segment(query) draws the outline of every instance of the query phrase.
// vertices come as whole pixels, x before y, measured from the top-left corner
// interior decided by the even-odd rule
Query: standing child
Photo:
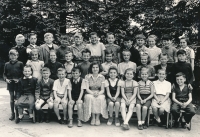
[[[78,122],[77,126],[79,127],[83,127],[82,126],[81,120],[83,120],[83,98],[85,86],[85,82],[84,81],[80,76],[81,75],[80,68],[76,67],[75,66],[72,70],[72,78],[70,79],[71,85],[71,89],[73,90],[69,90],[68,95],[69,95],[68,112],[69,118],[69,122],[68,126],[69,128],[73,127],[73,111],[75,104],[77,105],[78,115]]]
[[[112,51],[113,52],[113,56],[112,61],[113,62],[117,64],[120,62],[121,62],[120,51],[120,47],[118,45],[114,44],[115,38],[114,34],[110,32],[111,33],[107,33],[107,38],[108,44],[105,45],[106,50],[108,51]]]
[[[112,125],[113,119],[113,112],[115,106],[115,124],[116,126],[120,126],[120,122],[118,117],[119,113],[121,97],[120,89],[121,85],[121,81],[117,78],[118,74],[117,67],[113,66],[111,66],[108,71],[109,77],[105,82],[105,86],[107,94],[108,100],[107,98],[109,113],[109,118],[107,124],[108,125]]]
[[[105,52],[104,54],[105,47],[103,43],[99,42],[99,38],[96,32],[91,32],[90,35],[91,44],[87,44],[86,47],[87,48],[91,51],[91,55],[90,62],[96,61],[101,64],[102,63],[104,62],[105,56]]]
[[[143,34],[139,34],[135,36],[136,41],[135,48],[135,50],[136,48],[139,52],[141,56],[143,53],[148,53],[148,51],[146,50],[148,50],[146,46],[145,45],[146,38]]]
[[[7,90],[9,90],[10,98],[11,118],[10,116],[9,120],[13,120],[15,119],[14,106],[14,102],[16,95],[18,82],[20,77],[21,78],[23,75],[23,63],[17,60],[18,56],[18,54],[17,50],[13,49],[12,48],[9,52],[9,57],[10,61],[5,64],[4,69],[3,77],[4,79],[7,83]]]
[[[51,33],[46,33],[45,32],[44,37],[45,44],[44,44],[40,46],[41,53],[40,58],[41,61],[44,61],[45,64],[47,64],[49,60],[49,56],[51,56],[49,54],[50,50],[57,50],[58,48],[58,46],[54,44],[53,43],[54,37],[53,39],[53,34]]]
[[[136,110],[136,112],[138,120],[138,129],[141,130],[146,129],[147,127],[145,123],[146,118],[147,114],[147,112],[151,104],[151,100],[153,96],[154,92],[154,88],[153,84],[149,79],[148,81],[148,76],[149,72],[148,68],[142,68],[141,71],[141,78],[142,80],[138,82],[139,87],[139,91],[137,95]]]
[[[131,52],[128,50],[124,50],[122,53],[122,54],[124,61],[118,64],[118,71],[120,75],[121,78],[123,79],[124,74],[126,69],[131,68],[134,70],[134,74],[136,71],[136,67],[137,67],[135,63],[131,61],[130,62]]]
[[[162,125],[160,117],[163,116],[164,112],[170,113],[168,112],[170,112],[170,108],[171,102],[169,96],[169,95],[171,92],[171,83],[165,80],[166,76],[166,70],[162,69],[159,69],[157,74],[158,76],[158,80],[157,80],[153,82],[155,90],[154,91],[154,99],[152,100],[152,104],[151,104],[153,111],[153,113],[155,117],[154,117],[160,127]]]
[[[135,107],[136,101],[136,97],[138,90],[138,86],[137,82],[133,80],[134,74],[135,73],[133,69],[129,68],[127,69],[126,70],[124,74],[125,76],[125,80],[122,85],[121,88],[122,97],[124,97],[121,100],[121,112],[123,120],[123,127],[126,131],[127,130],[130,128],[128,123],[132,115],[134,107]],[[128,106],[128,113],[126,113],[126,106]]]
[[[81,70],[81,77],[84,78],[85,78],[85,77],[88,73],[89,68],[91,63],[89,62],[91,55],[91,53],[89,49],[86,49],[82,51],[82,55],[83,61],[82,63],[78,64],[78,66]]]
[[[178,127],[179,123],[178,124],[178,119],[180,116],[180,111],[181,109],[185,111],[185,113],[183,113],[182,122],[183,122],[182,125],[189,130],[190,130],[189,122],[190,122],[192,118],[195,114],[196,113],[192,103],[192,90],[187,86],[189,85],[185,84],[186,80],[186,76],[185,74],[180,72],[176,74],[176,83],[173,85],[172,90],[172,98],[173,102],[171,111],[175,121],[175,127]]]
[[[66,78],[70,79],[71,77],[72,79],[72,75],[71,74],[72,68],[77,66],[78,65],[72,62],[73,56],[72,51],[66,51],[65,56],[65,60],[64,67],[66,71]]]
[[[42,67],[42,79],[38,81],[38,82],[40,89],[41,90],[37,90],[39,91],[34,94],[36,94],[36,98],[35,107],[38,112],[38,122],[42,123],[44,120],[44,115],[42,109],[42,107],[46,104],[48,104],[48,111],[46,119],[46,123],[49,123],[50,119],[50,116],[52,112],[53,108],[53,86],[54,80],[53,80],[50,78],[49,77],[51,73],[50,72],[49,68],[44,67],[43,69]]]
[[[28,60],[26,64],[27,65],[31,66],[31,67],[33,71],[33,72],[32,76],[38,79],[41,79],[41,70],[44,66],[44,62],[39,60],[38,57],[39,59],[39,53],[38,49],[32,49],[31,54],[30,52],[31,58],[31,60]]]
[[[59,104],[61,103],[63,108],[64,122],[66,125],[67,123],[67,105],[68,101],[67,96],[68,90],[70,90],[70,89],[69,85],[70,81],[64,77],[66,77],[65,69],[64,68],[60,68],[57,70],[57,74],[59,79],[55,80],[54,83],[53,87],[54,99],[54,110],[56,115],[58,119],[58,121],[61,125],[63,122],[61,119],[59,112]]]
[[[18,123],[22,120],[23,116],[23,109],[24,107],[28,107],[29,114],[29,118],[30,118],[32,122],[34,122],[33,117],[33,112],[35,101],[35,93],[38,93],[39,87],[37,78],[32,77],[32,68],[29,66],[25,66],[23,69],[23,71],[24,77],[19,79],[18,86],[18,88],[16,100],[16,106],[18,110],[19,114],[19,115],[15,122]]]

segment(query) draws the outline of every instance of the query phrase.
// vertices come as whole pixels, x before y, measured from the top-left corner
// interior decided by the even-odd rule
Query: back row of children
[[[136,104],[138,120],[138,129],[146,129],[145,121],[147,110],[151,104],[151,100],[153,96],[159,106],[153,109],[156,121],[160,123],[159,115],[163,114],[163,110],[169,112],[170,105],[160,110],[162,103],[168,101],[168,95],[171,91],[171,84],[168,83],[167,93],[163,93],[164,98],[155,95],[156,88],[156,84],[150,80],[162,81],[158,85],[163,82],[165,78],[172,83],[178,83],[176,74],[181,72],[180,76],[183,83],[187,80],[189,89],[185,89],[185,94],[182,93],[183,88],[178,92],[174,91],[172,95],[174,101],[177,106],[174,109],[173,114],[177,116],[180,110],[180,106],[184,108],[191,106],[185,110],[191,111],[192,115],[186,118],[186,127],[189,129],[188,122],[195,113],[192,109],[191,104],[191,92],[189,92],[193,79],[192,66],[194,58],[193,50],[187,48],[187,38],[183,38],[179,41],[184,49],[180,50],[176,53],[176,49],[171,46],[171,40],[169,36],[162,37],[164,46],[162,50],[155,46],[156,40],[156,36],[152,35],[148,37],[149,48],[144,47],[145,39],[143,35],[136,35],[137,47],[133,48],[131,39],[127,38],[123,41],[125,46],[120,49],[118,45],[113,44],[114,40],[114,36],[111,32],[107,35],[108,43],[106,46],[99,42],[96,33],[90,33],[91,43],[85,46],[81,45],[82,37],[80,34],[74,34],[75,44],[70,47],[66,47],[66,40],[64,37],[61,41],[62,46],[58,47],[52,43],[53,39],[53,34],[47,33],[44,37],[46,44],[39,47],[33,45],[27,46],[26,53],[32,58],[25,63],[30,67],[23,67],[23,63],[17,60],[17,56],[20,61],[20,54],[22,59],[23,57],[20,51],[20,41],[22,47],[23,39],[18,38],[22,35],[16,37],[17,46],[9,52],[10,62],[5,64],[4,74],[4,78],[8,84],[8,88],[11,99],[10,103],[12,115],[10,119],[14,120],[14,92],[21,93],[22,96],[17,101],[19,112],[19,117],[15,119],[17,123],[23,118],[22,110],[24,103],[28,100],[33,101],[30,105],[30,110],[34,108],[34,98],[29,99],[29,94],[37,93],[35,106],[39,111],[44,102],[48,102],[49,106],[49,113],[53,107],[58,119],[59,123],[63,122],[59,114],[58,104],[61,103],[63,107],[64,117],[64,123],[67,123],[67,102],[68,104],[69,122],[68,126],[73,127],[72,112],[75,100],[79,110],[78,126],[82,126],[81,120],[87,121],[92,116],[91,125],[100,125],[99,115],[102,114],[103,118],[108,118],[105,102],[105,97],[99,97],[104,94],[104,87],[106,87],[108,101],[109,113],[108,125],[112,124],[113,120],[112,115],[114,104],[115,106],[115,125],[119,127],[120,123],[118,117],[119,108],[121,105],[121,111],[124,122],[122,127],[129,129],[128,121],[130,120],[135,104]],[[79,85],[80,89],[80,95],[76,94],[76,100],[71,98],[76,91],[72,86],[67,78],[77,79],[74,77],[84,79],[83,85]],[[85,96],[84,105],[83,104],[83,89],[85,89],[87,94],[92,94],[92,97]],[[30,89],[31,82],[36,83],[37,79],[45,85],[37,84]],[[31,34],[29,38],[30,42],[37,39],[36,34]],[[48,98],[43,98],[41,94],[38,98],[38,93],[42,93],[44,89],[44,94],[48,94]],[[185,98],[185,101],[176,100],[176,94],[180,94],[179,98]],[[52,88],[55,94],[50,94],[48,88]],[[126,115],[125,106],[129,106],[129,110]],[[121,80],[116,79],[119,71]],[[44,71],[49,72],[46,77],[46,83]],[[93,75],[98,67],[97,75]],[[89,63],[97,60],[99,63]],[[30,111],[30,118],[32,118],[32,111]],[[49,122],[49,115],[45,121]],[[77,71],[78,76],[72,73]],[[99,110],[99,101],[102,106]],[[119,63],[121,60],[121,55],[124,61]],[[91,107],[91,102],[96,104]],[[122,96],[121,102],[118,97]],[[157,75],[162,72],[162,76]],[[105,81],[104,75],[108,79]],[[104,70],[100,71],[101,66]],[[189,60],[190,64],[185,62]],[[84,106],[82,110],[80,106]],[[77,69],[73,70],[74,66]],[[48,74],[51,80],[49,81]],[[76,82],[71,80],[71,83]],[[43,116],[40,120],[43,121]],[[42,76],[40,72],[42,69]],[[106,60],[104,63],[104,57]],[[102,65],[98,64],[102,62]],[[23,70],[24,78],[22,74]],[[67,100],[67,94],[69,101]],[[90,82],[85,82],[90,80]]]

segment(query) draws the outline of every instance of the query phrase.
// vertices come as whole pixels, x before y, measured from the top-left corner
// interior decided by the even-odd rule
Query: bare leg
[[[126,118],[124,122],[124,124],[128,124],[129,121],[132,115],[135,104],[130,104],[128,112],[126,116]]]

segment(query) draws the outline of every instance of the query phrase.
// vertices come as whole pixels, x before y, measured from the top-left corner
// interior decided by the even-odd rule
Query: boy
[[[42,109],[43,106],[47,103],[48,103],[48,111],[46,119],[46,123],[49,123],[51,112],[52,114],[53,104],[53,86],[54,80],[53,80],[50,78],[49,77],[51,73],[50,74],[50,69],[45,67],[41,69],[42,73],[42,79],[39,81],[38,82],[40,89],[41,90],[37,90],[39,91],[34,94],[36,94],[36,98],[35,107],[38,112],[38,122],[42,123],[44,120],[44,115]]]
[[[83,127],[82,126],[81,120],[83,120],[83,98],[85,86],[83,79],[79,76],[81,75],[80,68],[76,67],[75,66],[72,70],[72,78],[70,79],[71,85],[71,89],[73,90],[69,90],[69,94],[68,92],[69,98],[68,108],[69,122],[68,126],[69,128],[73,127],[73,117],[72,119],[73,113],[73,109],[75,104],[77,105],[78,113],[78,122],[77,126],[79,127]]]
[[[85,78],[85,77],[88,73],[89,68],[91,63],[89,62],[91,55],[91,53],[89,49],[86,49],[82,51],[82,54],[83,62],[78,65],[79,69],[80,67],[81,73],[81,78]]]
[[[10,98],[11,118],[10,116],[9,120],[13,120],[15,119],[14,106],[14,101],[16,92],[19,79],[20,78],[23,76],[23,63],[17,60],[18,56],[18,52],[14,49],[11,49],[9,52],[9,57],[10,61],[5,64],[4,69],[3,77],[4,79],[7,83],[7,90],[9,90]]]
[[[113,57],[112,61],[117,64],[120,62],[121,62],[120,53],[120,47],[118,45],[114,44],[115,38],[114,34],[112,33],[107,33],[107,38],[108,44],[105,45],[106,50],[111,50],[113,53]]]
[[[184,73],[180,72],[175,75],[176,77],[176,85],[175,83],[172,89],[172,98],[173,102],[171,110],[173,116],[175,121],[175,127],[178,127],[179,123],[178,124],[178,119],[180,116],[180,111],[181,109],[185,111],[185,113],[183,113],[182,122],[182,126],[186,127],[189,131],[190,129],[189,122],[190,122],[192,118],[195,114],[196,113],[194,108],[191,102],[192,102],[192,96],[191,94],[192,90],[185,84],[186,80],[186,75]]]
[[[58,48],[58,46],[52,43],[54,39],[53,36],[53,34],[51,33],[46,33],[45,32],[44,37],[45,44],[41,45],[40,48],[41,52],[40,59],[42,62],[43,60],[45,64],[47,64],[49,60],[49,56],[51,56],[49,54],[50,50],[57,50]]]
[[[172,46],[172,40],[171,36],[167,35],[164,35],[162,38],[162,42],[164,47],[161,49],[163,51],[161,52],[168,55],[168,60],[167,64],[170,66],[174,65],[172,64],[176,62],[177,62],[177,52],[176,48]]]
[[[130,59],[130,61],[134,62],[135,64],[136,62],[137,67],[139,65],[140,61],[140,56],[139,51],[135,49],[132,45],[133,41],[130,37],[125,37],[124,40],[123,44],[125,45],[121,47],[121,53],[125,50],[129,50],[131,54]],[[122,56],[123,58],[123,55]]]
[[[46,63],[44,67],[45,67],[49,68],[51,73],[50,74],[50,78],[54,80],[58,79],[57,74],[58,67],[59,68],[63,68],[63,64],[61,64],[61,63],[56,61],[57,56],[56,55],[56,51],[55,50],[51,50],[49,54],[50,54],[50,60],[47,64]]]
[[[104,54],[105,47],[103,43],[99,42],[99,38],[96,32],[91,32],[90,34],[90,38],[91,44],[87,44],[86,47],[87,48],[91,51],[91,55],[90,62],[96,61],[100,64],[104,62],[105,56],[105,52]]]
[[[146,50],[148,50],[146,46],[145,45],[146,38],[143,34],[139,34],[135,36],[136,41],[136,45],[134,46],[136,50],[138,50],[141,56],[143,53],[148,53],[148,51]]]
[[[61,41],[60,40],[61,44],[60,47],[56,50],[57,60],[59,62],[63,64],[65,63],[66,59],[65,58],[65,54],[67,51],[71,51],[71,48],[69,47],[68,36],[66,35],[61,35],[61,39],[60,37]]]
[[[83,38],[81,33],[75,33],[74,37],[74,41],[75,43],[71,46],[72,52],[74,56],[73,61],[74,62],[77,64],[81,63],[82,62],[83,62],[82,56],[82,52],[85,48],[86,50],[86,47],[83,43]]]
[[[18,60],[20,61],[25,65],[28,59],[28,56],[26,52],[26,47],[23,46],[24,42],[25,42],[25,38],[22,34],[18,34],[16,37],[15,41],[17,45],[16,46],[11,49],[13,49],[17,50],[19,54],[18,53],[19,57],[18,55]]]
[[[66,78],[70,78],[69,79],[73,76],[71,74],[72,68],[77,66],[78,65],[72,62],[73,56],[71,51],[66,51],[65,56],[66,63],[65,61],[64,66],[64,67],[66,71]]]
[[[24,77],[19,79],[18,86],[16,101],[16,106],[18,109],[19,115],[15,122],[18,123],[22,120],[23,116],[23,109],[24,107],[28,107],[29,113],[29,117],[34,124],[33,116],[33,112],[35,100],[35,93],[39,92],[39,87],[38,83],[37,78],[32,77],[32,70],[30,66],[25,66],[23,69],[23,71]]]
[[[63,108],[64,122],[66,125],[67,123],[67,105],[68,101],[67,96],[68,90],[70,90],[70,89],[69,85],[70,81],[64,77],[66,77],[65,69],[64,68],[60,68],[57,70],[57,74],[59,79],[55,80],[54,83],[53,87],[54,99],[54,110],[56,115],[58,119],[58,121],[61,125],[63,122],[61,119],[59,112],[59,104],[61,103]]]

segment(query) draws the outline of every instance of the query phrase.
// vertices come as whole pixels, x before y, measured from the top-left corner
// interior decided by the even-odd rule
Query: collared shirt
[[[146,46],[142,45],[144,46],[140,47],[136,45],[135,48],[136,49],[139,51],[140,55],[145,54],[143,53],[147,53],[148,55],[148,51],[146,50],[148,50]]]
[[[117,64],[116,64],[112,62],[108,63],[109,62],[106,62],[101,64],[104,71],[107,72],[108,72],[108,71],[111,66],[115,66],[117,69]]]
[[[153,91],[157,94],[162,95],[166,95],[167,93],[171,93],[171,83],[165,80],[164,81],[156,80],[157,81],[153,81],[154,87],[155,90]]]
[[[24,76],[23,79],[31,79],[32,77],[33,76],[29,76],[28,78]]]
[[[65,68],[67,73],[71,73],[72,68],[76,66],[75,63],[73,63],[72,61],[68,63],[66,62],[64,65]]]
[[[46,80],[43,78],[44,83],[48,83],[49,79],[49,78]]]
[[[65,78],[62,84],[61,86],[61,84],[59,79],[58,79],[54,81],[53,90],[57,92],[57,93],[62,95],[66,93],[65,92],[68,90],[66,89],[71,89],[70,85],[69,87],[70,83],[70,80]]]
[[[102,85],[102,83],[103,85],[105,81],[105,77],[103,75],[99,74],[98,75],[95,79],[92,74],[89,74],[85,76],[86,86],[86,87],[91,89],[92,90],[100,90]]]
[[[53,44],[45,44],[50,48],[54,47],[53,46]]]
[[[73,82],[78,83],[80,81],[80,77],[77,79],[73,79]]]
[[[125,70],[129,68],[131,68],[135,71],[133,72],[136,72],[136,68],[137,68],[136,64],[134,62],[128,61],[130,62],[122,62],[118,64],[118,71],[120,75],[124,75]]]

